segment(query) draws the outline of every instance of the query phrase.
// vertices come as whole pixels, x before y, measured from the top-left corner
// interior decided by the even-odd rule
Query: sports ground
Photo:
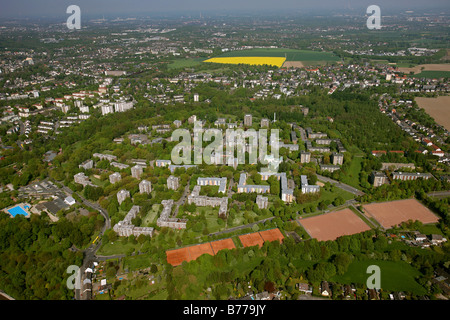
[[[350,209],[347,208],[342,210],[332,212],[304,219],[298,220],[305,230],[311,237],[321,241],[335,240],[339,237],[346,235],[350,235],[370,230],[370,227]]]
[[[214,255],[221,250],[226,249],[235,249],[235,244],[231,238],[219,240],[205,243],[166,251],[167,262],[172,265],[175,266],[181,265],[183,261],[189,262],[196,259],[204,254]],[[284,237],[279,228],[272,229],[238,236],[243,246],[246,247],[259,245],[261,248],[265,241],[273,242],[277,240],[281,243],[283,241]]]
[[[188,262],[196,259],[204,254],[216,255],[218,251],[225,249],[231,249],[236,248],[231,238],[226,239],[210,242],[177,249],[170,250],[166,251],[167,261],[170,264],[174,266],[180,265],[184,261]]]
[[[371,216],[380,223],[380,225],[386,229],[388,229],[400,224],[409,220],[415,221],[418,220],[424,224],[435,223],[439,221],[438,217],[427,208],[415,199],[405,199],[407,200],[402,200],[364,205],[363,207],[367,215]]]

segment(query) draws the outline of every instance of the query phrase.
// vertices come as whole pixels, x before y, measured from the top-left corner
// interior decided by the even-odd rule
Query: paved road
[[[434,197],[442,198],[450,196],[450,190],[446,190],[448,191],[439,191],[431,192],[426,195]]]
[[[172,215],[172,216],[174,219],[177,215],[179,210],[179,206],[185,203],[185,202],[187,198],[189,193],[190,179],[189,180],[184,190],[182,195],[179,200],[175,203],[175,209]]]
[[[98,236],[99,240],[94,243],[91,243],[89,247],[83,251],[84,258],[83,260],[83,264],[80,268],[80,272],[82,276],[82,281],[84,278],[85,270],[92,265],[92,262],[97,260],[96,253],[100,247],[102,243],[102,236],[106,230],[111,228],[111,223],[110,218],[108,214],[101,206],[96,203],[93,203],[86,199],[82,196],[76,193],[81,200],[83,204],[100,212],[105,220],[103,227]],[[81,296],[81,290],[75,288],[75,300],[90,300],[90,293],[85,291]],[[57,182],[63,187],[61,189],[68,194],[72,196],[74,192],[60,181]]]
[[[116,254],[118,255],[103,256],[99,256],[101,255],[96,256],[98,260],[103,261],[111,259],[117,259],[126,257],[126,255],[124,254]]]
[[[218,235],[235,231],[246,228],[251,228],[253,225],[266,222],[267,221],[274,219],[276,217],[272,216],[274,217],[271,217],[261,220],[251,223],[244,225],[234,227],[220,231],[214,233],[210,233],[209,236]]]
[[[353,187],[330,178],[319,175],[317,175],[318,180],[324,181],[325,182],[329,182],[335,185],[339,188],[351,193],[357,196],[361,196],[365,194],[365,193]]]
[[[94,209],[98,211],[102,214],[105,219],[105,223],[99,235],[103,235],[103,234],[107,229],[111,228],[111,224],[110,219],[108,214],[99,204],[90,202],[90,201],[86,199],[78,193],[74,192],[69,188],[68,187],[63,185],[62,182],[58,181],[60,182],[58,183],[62,185],[62,190],[72,196],[73,193],[76,193],[79,198],[81,199],[83,204]]]

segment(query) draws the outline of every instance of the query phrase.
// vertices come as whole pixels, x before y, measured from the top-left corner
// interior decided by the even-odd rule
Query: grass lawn
[[[156,295],[150,296],[149,295],[149,300],[166,300],[168,296],[168,294],[167,289],[163,289],[165,290],[160,290]]]
[[[89,177],[91,181],[94,185],[104,188],[107,185],[109,181],[107,180],[102,181],[99,179],[95,177],[93,176],[95,175],[92,175]]]
[[[333,192],[325,190],[322,190],[322,192],[321,196],[318,201],[318,202],[326,200],[334,201],[336,197],[340,196],[346,201],[355,198],[355,196],[351,193],[341,189],[337,187],[335,187]]]
[[[157,263],[157,262],[153,260],[149,254],[142,254],[144,255],[140,255],[125,257],[123,261],[124,267],[128,268],[128,270],[135,270],[144,269],[150,267],[153,263]]]
[[[421,273],[412,267],[407,263],[403,261],[393,262],[395,261],[373,260],[368,260],[366,261],[355,261],[350,264],[346,273],[342,276],[337,275],[331,280],[343,284],[359,283],[365,285],[368,278],[371,274],[367,273],[367,267],[371,265],[377,265],[380,269],[380,284],[382,289],[390,291],[399,291],[410,292],[419,295],[426,294],[426,290],[413,279]]]
[[[332,202],[339,196],[341,196],[344,200],[345,201],[350,200],[356,198],[353,194],[339,188],[335,187],[333,192],[331,191],[326,190],[323,188],[321,188],[321,195],[319,199],[315,201],[302,204],[295,204],[294,207],[295,210],[300,211],[304,209],[305,207],[309,207],[311,205],[317,207],[320,202],[328,200]]]
[[[154,204],[152,207],[152,208],[143,219],[142,222],[141,226],[145,226],[144,227],[148,226],[153,223],[157,223],[156,222],[158,215],[158,213],[160,210],[161,205],[159,204]]]
[[[416,64],[409,62],[398,62],[397,64],[396,62],[396,67],[403,68],[411,68],[416,66],[418,64]]]
[[[363,158],[361,157],[353,157],[350,165],[344,178],[341,182],[347,184],[356,188],[360,188],[359,174],[361,171]]]
[[[437,234],[443,235],[442,231],[434,224],[428,224],[426,225],[422,225],[419,229],[420,232],[426,235]]]
[[[436,71],[426,70],[428,71],[423,71],[417,74],[413,75],[414,78],[432,78],[430,79],[437,78],[450,78],[450,71]]]
[[[205,61],[205,58],[189,58],[185,59],[179,59],[175,60],[169,64],[168,63],[168,67],[169,69],[186,68],[193,67],[198,65],[201,64],[204,59]]]
[[[117,289],[114,293],[116,298],[124,295],[128,298],[134,300],[145,299],[143,300],[149,299],[153,299],[161,293],[160,291],[165,291],[161,282],[159,283],[154,279],[155,283],[151,285],[151,280],[149,280],[149,276],[141,276],[139,280],[139,285],[135,282],[139,279],[135,278],[131,279],[126,285],[120,284]]]
[[[133,244],[129,241],[125,241],[125,238],[119,238],[119,239],[112,243],[111,242],[105,243],[103,243],[97,254],[102,255],[111,255],[122,254],[126,254],[129,249],[134,248],[137,250],[143,245],[139,244]]]
[[[231,226],[227,226],[230,228],[238,226],[249,223],[252,223],[250,222],[245,222],[244,214],[248,217],[253,217],[254,221],[252,222],[254,222],[265,219],[266,218],[272,217],[272,214],[266,215],[261,214],[261,215],[256,214],[255,212],[251,210],[249,211],[245,210],[241,210],[236,214],[235,218],[234,218]]]
[[[375,219],[366,217],[366,216],[355,208],[351,206],[348,208],[351,210],[361,219],[370,227],[374,227],[375,226],[377,228],[381,227],[380,225]]]
[[[219,231],[225,228],[225,222],[221,225],[219,225],[218,221],[219,217],[218,215],[219,211],[219,207],[200,207],[202,208],[198,208],[198,211],[204,210],[205,212],[206,221],[207,227],[210,233]]]

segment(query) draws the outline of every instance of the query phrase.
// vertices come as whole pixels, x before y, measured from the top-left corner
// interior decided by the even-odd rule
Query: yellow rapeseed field
[[[286,59],[287,58],[281,57],[220,57],[216,58],[212,58],[204,61],[205,62],[217,63],[228,64],[239,64],[260,65],[272,65],[276,66],[281,67]]]

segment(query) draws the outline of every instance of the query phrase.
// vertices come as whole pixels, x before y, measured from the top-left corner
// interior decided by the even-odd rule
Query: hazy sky
[[[318,0],[155,0],[29,0],[0,0],[0,18],[18,18],[42,16],[53,17],[61,15],[67,17],[66,10],[69,5],[78,5],[83,13],[89,16],[96,15],[124,15],[137,13],[150,14],[177,12],[193,13],[198,12],[247,12],[260,11],[271,12],[283,10],[290,12],[302,12],[314,10],[315,12],[335,10],[341,11],[345,9],[364,10],[370,5],[376,5],[380,6],[382,13],[393,9],[398,10],[410,10],[446,8],[450,10],[450,0],[444,0]]]

